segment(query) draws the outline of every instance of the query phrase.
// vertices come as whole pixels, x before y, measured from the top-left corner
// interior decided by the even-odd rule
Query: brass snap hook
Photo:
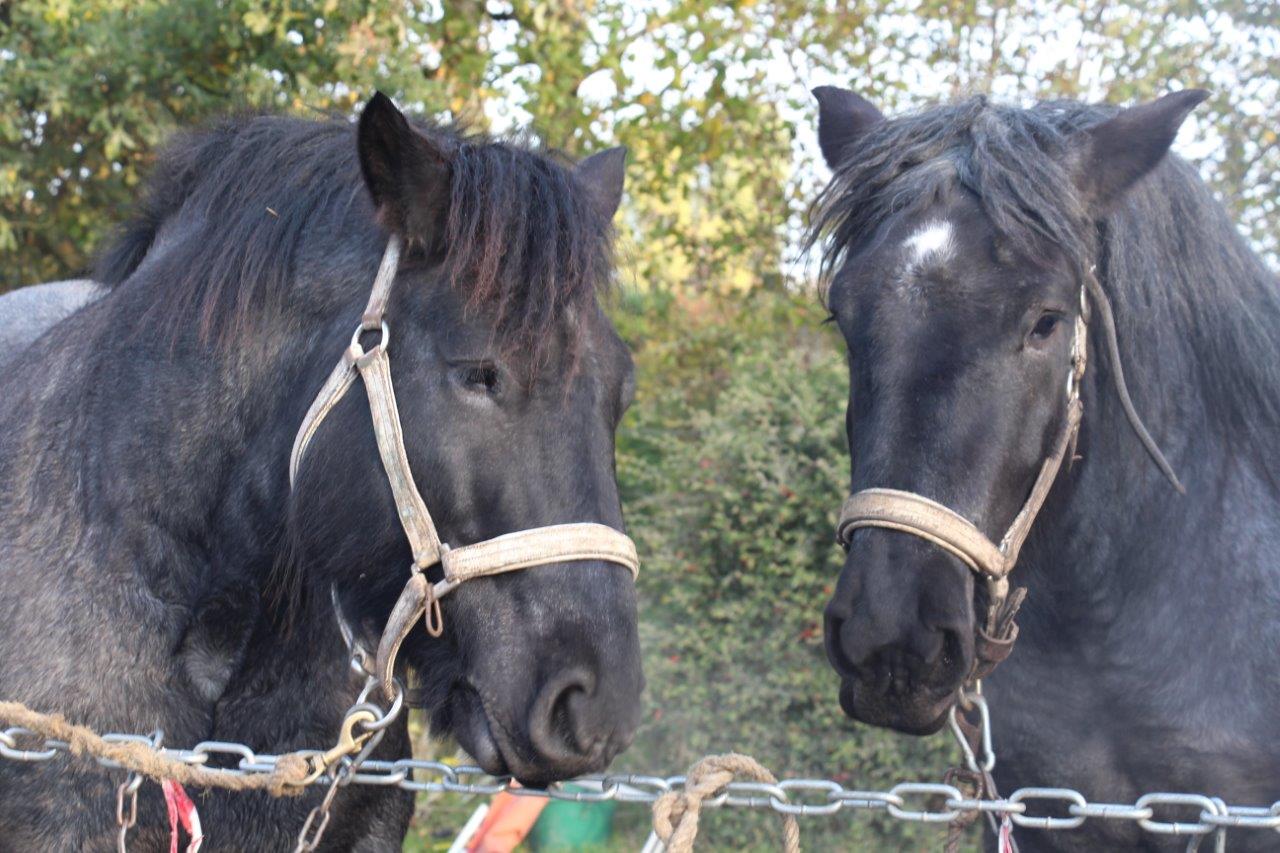
[[[330,749],[308,759],[311,764],[311,771],[302,784],[307,785],[312,783],[343,758],[357,753],[374,732],[370,730],[357,735],[355,731],[357,725],[365,726],[377,722],[377,714],[366,708],[359,708],[354,710],[344,718],[337,743]]]

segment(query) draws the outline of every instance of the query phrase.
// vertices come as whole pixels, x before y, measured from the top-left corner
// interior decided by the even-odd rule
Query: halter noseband
[[[851,495],[843,505],[837,527],[837,539],[847,551],[852,534],[857,528],[875,527],[913,534],[949,552],[986,580],[988,593],[988,608],[984,626],[978,627],[974,668],[969,680],[981,678],[1009,655],[1018,633],[1013,618],[1025,595],[1023,588],[1010,592],[1008,577],[1015,565],[1023,543],[1068,454],[1073,454],[1083,411],[1079,388],[1086,368],[1088,304],[1083,286],[1071,349],[1071,364],[1066,387],[1067,411],[1052,449],[1044,460],[1030,494],[998,544],[989,539],[972,522],[942,504],[916,493],[886,488],[868,488]]]
[[[388,350],[391,335],[384,316],[399,262],[401,242],[398,235],[390,236],[365,309],[351,343],[310,406],[297,432],[290,457],[289,474],[292,487],[306,450],[323,421],[352,386],[358,374],[365,386],[381,461],[393,493],[398,516],[414,557],[408,580],[384,628],[376,656],[376,674],[388,696],[392,694],[392,679],[399,648],[418,620],[425,616],[428,634],[438,636],[444,631],[439,599],[467,581],[553,563],[580,561],[605,561],[624,566],[637,578],[640,565],[634,543],[628,536],[604,524],[586,522],[552,525],[518,531],[454,549],[441,541],[425,503],[413,479],[404,444],[402,428],[391,377]],[[367,352],[360,342],[362,334],[380,332],[381,340]],[[432,585],[424,571],[439,562],[445,578]]]

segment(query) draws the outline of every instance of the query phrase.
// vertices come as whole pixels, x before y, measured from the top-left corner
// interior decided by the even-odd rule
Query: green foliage
[[[813,161],[812,104],[805,85],[835,78],[892,110],[977,90],[1009,98],[1066,96],[1125,101],[1151,97],[1172,85],[1206,85],[1215,97],[1197,111],[1195,155],[1255,243],[1274,253],[1280,226],[1280,5],[1268,0],[1037,0],[1034,15],[1014,0],[887,0],[875,3],[800,3],[793,0],[572,0],[459,0],[23,0],[0,8],[0,209],[0,289],[84,271],[89,254],[129,203],[157,145],[175,129],[232,108],[351,112],[377,86],[413,106],[478,125],[529,127],[577,157],[616,143],[630,146],[627,204],[620,222],[628,280],[649,287],[736,292],[782,278],[783,259],[822,171]]]
[[[938,779],[952,748],[944,737],[920,741],[852,725],[837,705],[837,680],[823,653],[821,615],[841,562],[831,529],[847,480],[847,452],[842,429],[846,376],[839,340],[821,323],[816,299],[758,292],[732,302],[720,298],[686,305],[669,299],[635,296],[614,315],[637,356],[639,400],[619,433],[618,463],[629,527],[645,560],[641,576],[642,634],[648,691],[644,726],[619,766],[642,772],[682,770],[705,753],[747,751],[779,774],[831,776],[851,786],[889,786],[903,778]],[[899,849],[938,841],[937,833],[917,826],[847,816],[805,824],[809,849]],[[769,846],[778,836],[775,816],[720,813],[706,819],[703,837],[712,845]]]
[[[0,285],[12,286],[82,272],[88,255],[135,196],[139,179],[158,145],[177,127],[189,125],[215,113],[241,108],[347,110],[376,84],[425,96],[430,90],[420,72],[413,35],[422,27],[398,2],[315,3],[304,0],[188,0],[180,3],[155,0],[26,0],[0,7],[0,133],[0,249],[7,261],[0,269]]]

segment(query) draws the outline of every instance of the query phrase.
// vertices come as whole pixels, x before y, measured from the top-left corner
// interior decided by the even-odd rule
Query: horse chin
[[[949,710],[954,701],[955,693],[954,689],[939,693],[932,691],[919,691],[907,696],[889,695],[875,690],[858,679],[846,677],[842,679],[839,697],[842,709],[848,717],[868,725],[890,729],[907,735],[924,736],[934,734],[946,724]]]
[[[452,711],[454,737],[466,753],[487,773],[494,776],[510,776],[510,769],[478,696],[472,690],[463,688],[456,691]]]
[[[456,685],[450,692],[448,697],[432,716],[432,729],[437,735],[451,734],[462,748],[485,773],[497,777],[513,775],[501,743],[494,731],[479,695],[472,689],[464,685]]]
[[[552,762],[527,759],[524,751],[517,746],[500,721],[487,709],[481,696],[470,686],[458,685],[453,688],[442,712],[433,716],[433,730],[452,734],[462,748],[486,774],[497,777],[510,776],[525,787],[544,787],[553,782],[566,780],[587,773],[604,770],[607,760],[602,763],[584,756]]]

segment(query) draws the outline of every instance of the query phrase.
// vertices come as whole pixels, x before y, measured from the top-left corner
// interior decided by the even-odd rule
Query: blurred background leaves
[[[77,274],[129,200],[157,145],[175,128],[224,110],[265,108],[351,113],[376,86],[430,113],[500,130],[531,128],[549,143],[578,156],[615,143],[629,145],[626,278],[648,286],[703,291],[741,291],[798,275],[792,251],[805,203],[823,172],[815,164],[808,87],[826,81],[850,85],[891,111],[977,90],[1015,99],[1067,96],[1128,102],[1178,86],[1205,86],[1215,97],[1199,110],[1188,153],[1195,157],[1257,245],[1274,254],[1280,218],[1280,5],[1270,0],[898,0],[867,2],[776,0],[561,0],[464,0],[446,3],[400,0],[0,0],[0,252],[0,287]]]

